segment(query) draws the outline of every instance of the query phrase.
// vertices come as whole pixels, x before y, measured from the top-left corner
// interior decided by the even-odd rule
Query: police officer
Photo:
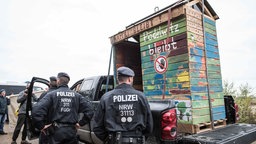
[[[46,96],[38,102],[37,106],[33,108],[32,113],[33,118],[35,123],[35,127],[39,129],[43,132],[49,132],[49,144],[77,144],[77,140],[76,136],[77,128],[86,124],[90,121],[93,115],[92,104],[88,101],[81,95],[69,89],[68,84],[70,78],[68,74],[63,72],[59,72],[57,77],[57,81],[58,89],[46,94]],[[83,118],[79,121],[79,112],[84,114]],[[44,121],[45,119],[49,120],[51,124],[45,125]]]
[[[57,89],[57,78],[56,76],[52,76],[48,79],[50,79],[49,83],[49,87],[48,91],[45,92],[41,94],[39,98],[38,97],[38,101],[42,99],[46,94]],[[41,131],[39,138],[39,144],[48,144],[49,142],[48,137],[48,133],[42,132]],[[45,123],[46,125],[52,123],[47,119],[45,119]]]
[[[127,67],[121,67],[117,69],[117,74],[118,74],[117,78],[119,85],[115,89],[104,94],[100,101],[100,103],[94,117],[94,122],[95,122],[93,130],[97,137],[106,143],[113,144],[137,143],[140,144],[145,142],[144,136],[146,136],[152,132],[153,128],[153,121],[152,116],[148,102],[145,96],[142,92],[136,90],[132,87],[133,83],[133,77],[135,76],[134,71]]]
[[[49,83],[49,87],[48,91],[45,92],[41,94],[39,98],[38,97],[38,101],[42,99],[46,94],[52,91],[57,89],[57,77],[56,76],[52,76],[48,79],[50,79]]]

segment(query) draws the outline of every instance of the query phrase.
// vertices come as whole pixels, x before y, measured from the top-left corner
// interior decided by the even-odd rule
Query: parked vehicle
[[[6,94],[7,96],[12,95],[13,95],[17,94],[25,89],[27,84],[25,83],[0,83],[0,89],[4,89],[6,90]],[[34,86],[34,91],[43,91],[44,89],[42,87],[38,86]]]

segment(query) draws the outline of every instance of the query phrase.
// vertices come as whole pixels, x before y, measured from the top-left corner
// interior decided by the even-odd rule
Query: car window
[[[81,91],[86,91],[91,90],[93,84],[93,80],[85,80],[81,88]]]

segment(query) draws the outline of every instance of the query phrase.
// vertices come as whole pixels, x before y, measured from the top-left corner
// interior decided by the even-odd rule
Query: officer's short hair
[[[70,78],[68,74],[64,72],[59,72],[57,76],[58,78],[62,77],[66,77],[69,81],[70,79]]]
[[[48,79],[50,79],[50,81],[57,81],[57,77],[56,76],[52,76]]]
[[[117,78],[119,82],[123,82],[127,80],[128,79],[130,78],[126,76],[122,76],[120,75],[118,76],[117,77]]]
[[[63,85],[64,84],[68,84],[70,80],[70,78],[68,74],[64,72],[60,72],[59,74],[58,72],[57,78],[59,79],[59,83]]]

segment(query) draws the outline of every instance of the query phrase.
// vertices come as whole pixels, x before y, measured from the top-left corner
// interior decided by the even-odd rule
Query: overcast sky
[[[117,0],[22,0],[0,0],[0,82],[10,81],[23,82],[29,80],[34,76],[47,78],[61,71],[67,72],[71,77],[70,87],[76,81],[84,77],[96,75],[107,74],[111,46],[109,37],[124,29],[128,25],[153,13],[156,6],[161,9],[177,1],[175,0],[131,0],[127,1]],[[211,5],[220,18],[217,22],[217,31],[221,62],[221,67],[223,80],[227,80],[234,83],[238,86],[247,82],[251,87],[256,88],[256,51],[255,47],[256,29],[256,17],[255,0],[207,0]]]

